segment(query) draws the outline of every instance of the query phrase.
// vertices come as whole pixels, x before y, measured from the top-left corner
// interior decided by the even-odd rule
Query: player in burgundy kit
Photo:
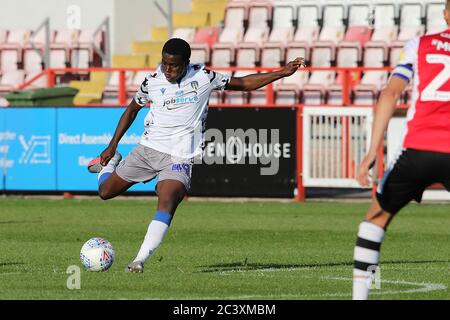
[[[358,167],[357,180],[363,187],[369,184],[368,176],[375,159],[389,121],[393,114],[397,100],[410,81],[413,80],[412,102],[407,114],[407,131],[402,147],[393,163],[389,164],[365,217],[365,221],[360,224],[354,254],[353,287],[353,300],[364,300],[368,297],[374,270],[375,272],[379,261],[380,247],[387,227],[395,214],[412,200],[419,202],[425,189],[435,183],[441,183],[450,192],[450,28],[440,33],[414,38],[406,43],[399,61],[386,87],[381,93],[377,104],[369,151]],[[450,0],[447,0],[443,17],[450,26]]]

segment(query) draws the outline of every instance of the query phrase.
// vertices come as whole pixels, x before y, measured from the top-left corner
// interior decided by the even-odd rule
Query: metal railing
[[[96,106],[109,106],[116,105],[125,106],[127,103],[127,95],[126,72],[148,71],[150,72],[156,70],[153,68],[102,68],[95,67],[91,68],[50,68],[45,70],[17,88],[17,90],[22,90],[26,88],[35,81],[42,77],[47,76],[47,87],[55,87],[57,74],[75,74],[79,73],[100,72],[119,72],[118,99],[117,104],[111,104],[95,103]],[[324,67],[318,68],[314,67],[300,68],[297,72],[333,71],[340,75],[341,81],[342,103],[336,104],[325,103],[321,105],[357,106],[351,103],[351,93],[356,83],[353,78],[355,74],[360,74],[369,71],[385,71],[389,72],[393,69],[390,67],[375,68],[361,67],[341,68],[343,67]],[[264,104],[239,104],[219,103],[213,105],[223,107],[231,106],[250,107],[259,107],[275,104],[275,98],[274,85],[270,84],[265,87],[266,100]],[[265,72],[279,70],[282,68],[264,67],[249,68],[239,67],[211,67],[210,70],[230,72],[240,71]]]

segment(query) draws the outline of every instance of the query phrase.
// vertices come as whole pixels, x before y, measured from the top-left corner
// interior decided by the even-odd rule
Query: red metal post
[[[48,69],[46,70],[47,74],[47,85],[49,88],[53,88],[55,85],[55,77],[56,79],[55,73],[52,69]]]
[[[345,141],[346,143],[344,147],[345,151],[345,178],[349,178],[349,174],[350,156],[350,130],[349,126],[350,126],[349,116],[345,116],[344,119],[345,127],[344,131],[345,137]]]
[[[297,117],[296,140],[297,138],[296,145],[296,157],[297,165],[296,163],[297,179],[297,193],[294,199],[300,202],[304,202],[306,197],[305,194],[305,189],[303,183],[303,105],[297,105]]]
[[[342,101],[344,106],[346,106],[350,105],[350,91],[349,93],[350,87],[350,81],[349,76],[350,78],[350,73],[348,69],[341,71],[343,73],[342,92]]]
[[[125,69],[124,71],[123,69],[118,71],[119,73],[119,104],[125,107],[127,99],[126,92],[126,85],[125,80],[126,82],[125,75]]]
[[[266,101],[267,105],[272,105],[274,102],[274,95],[273,84],[271,83],[266,86]]]

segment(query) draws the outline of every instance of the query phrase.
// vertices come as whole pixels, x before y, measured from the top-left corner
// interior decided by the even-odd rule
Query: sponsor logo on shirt
[[[191,91],[187,93],[184,93],[184,91],[180,91],[176,92],[176,97],[173,97],[169,99],[164,100],[163,106],[170,110],[178,109],[179,108],[186,105],[195,103],[199,101],[199,99],[197,95],[197,91]]]

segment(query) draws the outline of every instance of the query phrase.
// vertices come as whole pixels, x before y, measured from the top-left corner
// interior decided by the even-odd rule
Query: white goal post
[[[304,187],[327,187],[350,188],[362,188],[355,179],[357,167],[369,148],[373,118],[373,111],[371,107],[326,107],[304,106],[303,111],[303,183]]]

